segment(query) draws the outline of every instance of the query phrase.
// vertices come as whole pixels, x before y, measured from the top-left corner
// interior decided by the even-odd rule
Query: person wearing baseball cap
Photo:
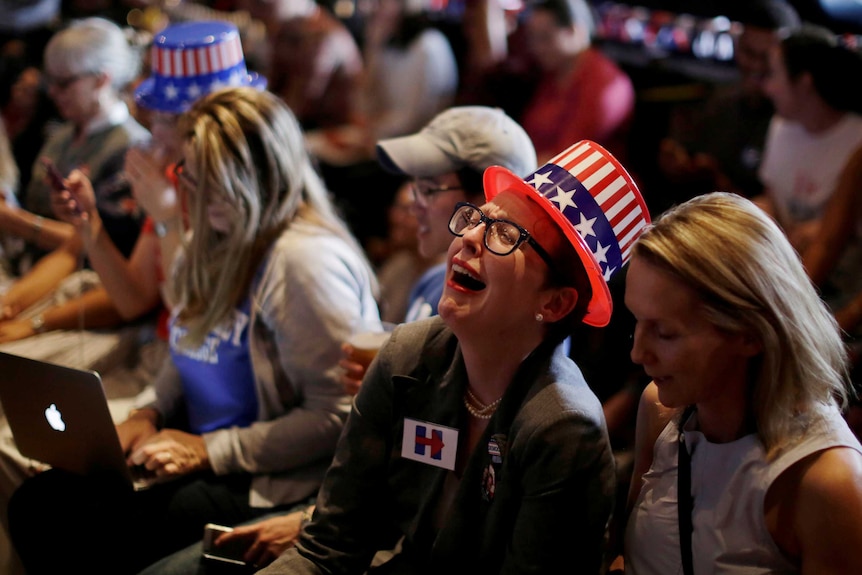
[[[414,209],[419,225],[417,236],[420,254],[426,258],[437,258],[439,262],[424,274],[410,298],[411,305],[405,320],[411,321],[436,314],[439,298],[442,293],[445,264],[443,260],[451,238],[446,226],[453,209],[458,202],[478,199],[483,195],[482,174],[486,168],[496,165],[505,167],[517,174],[524,175],[536,168],[536,155],[531,141],[521,126],[499,109],[480,106],[452,107],[439,114],[419,132],[406,136],[382,140],[376,145],[378,160],[387,171],[412,178]]]

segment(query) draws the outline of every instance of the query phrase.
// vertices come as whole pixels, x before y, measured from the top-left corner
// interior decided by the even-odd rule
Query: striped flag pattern
[[[151,49],[151,60],[154,73],[167,77],[180,78],[189,78],[202,75],[217,74],[225,71],[229,72],[238,65],[244,66],[244,61],[240,38],[238,34],[230,34],[218,43],[210,43],[196,47],[182,46],[173,46],[154,44]]]
[[[575,144],[555,157],[547,164],[528,177],[525,181],[556,206],[573,225],[589,248],[598,264],[606,281],[628,261],[633,243],[639,234],[649,222],[649,213],[637,188],[627,173],[607,151],[593,142],[584,140]]]

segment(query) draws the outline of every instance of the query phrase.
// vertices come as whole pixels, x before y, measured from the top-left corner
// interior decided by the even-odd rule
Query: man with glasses
[[[387,171],[413,179],[414,211],[418,221],[417,239],[420,256],[437,262],[420,277],[410,295],[410,302],[405,321],[412,321],[435,315],[443,287],[445,272],[444,258],[452,237],[448,228],[448,223],[458,202],[483,203],[484,194],[482,180],[483,171],[491,165],[501,165],[520,175],[526,175],[536,168],[536,155],[532,143],[524,130],[500,109],[480,106],[452,107],[439,114],[417,134],[382,140],[377,145],[378,160]]]

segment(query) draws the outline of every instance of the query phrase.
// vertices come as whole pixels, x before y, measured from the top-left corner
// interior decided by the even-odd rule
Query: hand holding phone
[[[40,160],[43,165],[46,169],[50,184],[55,191],[68,191],[68,187],[65,185],[64,178],[55,165],[50,159],[43,157]]]
[[[244,556],[249,546],[249,541],[246,539],[232,539],[220,545],[215,544],[216,539],[224,533],[232,532],[233,528],[210,523],[205,526],[203,541],[203,554],[204,558],[238,565],[247,565]]]
[[[48,178],[51,186],[55,192],[66,192],[65,200],[68,208],[72,210],[75,215],[80,216],[82,211],[77,199],[73,196],[62,175],[53,162],[49,158],[41,157],[40,161],[46,169]]]

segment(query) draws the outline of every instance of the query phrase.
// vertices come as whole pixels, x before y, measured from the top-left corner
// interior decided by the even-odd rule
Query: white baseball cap
[[[521,126],[500,109],[482,106],[458,106],[440,113],[419,132],[411,135],[381,140],[376,146],[379,163],[389,172],[414,177],[436,177],[468,166],[481,174],[487,168],[495,165],[504,167],[517,175],[525,176],[536,169],[537,161],[535,149],[529,137]]]

